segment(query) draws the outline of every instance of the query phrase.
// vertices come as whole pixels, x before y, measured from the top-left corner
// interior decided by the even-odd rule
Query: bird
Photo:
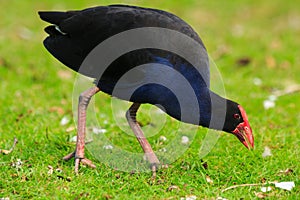
[[[247,115],[244,109],[240,104],[219,95],[210,90],[210,83],[209,65],[206,47],[201,39],[194,29],[181,18],[169,12],[152,8],[147,8],[129,5],[117,5],[97,6],[81,10],[59,11],[38,11],[39,17],[48,24],[44,31],[48,34],[43,43],[46,49],[59,61],[74,71],[94,79],[94,86],[80,94],[78,105],[77,139],[75,151],[65,156],[64,160],[75,159],[75,172],[77,174],[81,163],[95,168],[93,162],[85,157],[86,112],[90,99],[100,91],[115,97],[126,100],[133,103],[126,112],[126,119],[142,148],[148,161],[154,177],[160,163],[143,132],[136,118],[138,110],[142,104],[151,104],[157,106],[170,116],[180,121],[230,133],[236,136],[243,145],[249,149],[254,148],[254,139]],[[185,45],[184,50],[188,55],[192,54],[193,58],[200,63],[198,68],[192,63],[177,52],[145,45],[144,47],[137,49],[131,49],[131,43],[121,37],[117,44],[106,46],[107,50],[96,51],[96,58],[88,67],[81,67],[89,55],[99,46],[115,36],[132,31],[136,33],[144,29],[150,33],[147,37],[151,38],[152,30],[157,30],[163,33],[170,31],[175,35],[180,33],[193,41],[189,44],[183,43],[179,45]],[[107,58],[110,54],[119,50],[124,44],[128,51],[120,55],[105,66],[101,66],[102,61],[97,56]],[[164,43],[170,47],[177,44],[179,40],[170,41],[162,37],[157,43]],[[134,42],[143,42],[133,36],[130,40]],[[200,51],[195,52],[194,43]],[[183,87],[184,83],[190,87]]]

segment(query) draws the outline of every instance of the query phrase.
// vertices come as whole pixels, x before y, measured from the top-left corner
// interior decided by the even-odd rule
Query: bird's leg
[[[140,106],[140,104],[138,103],[133,103],[132,105],[126,113],[126,117],[129,124],[134,133],[142,148],[147,158],[150,163],[150,166],[154,177],[156,176],[156,172],[159,162],[159,161],[152,149],[143,132],[141,128],[136,119],[136,115],[137,111]]]
[[[97,167],[89,160],[85,158],[84,157],[85,136],[86,128],[86,111],[89,103],[92,96],[99,92],[100,90],[99,88],[95,86],[95,87],[89,89],[80,94],[79,98],[78,109],[78,118],[77,137],[76,150],[63,158],[64,160],[68,160],[74,157],[75,159],[75,173],[78,173],[78,170],[80,163],[87,165],[93,168]]]

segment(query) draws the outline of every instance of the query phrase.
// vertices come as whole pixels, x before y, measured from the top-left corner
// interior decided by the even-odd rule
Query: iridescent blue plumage
[[[80,11],[56,12],[39,12],[40,16],[43,20],[55,24],[46,27],[45,31],[50,35],[44,40],[44,45],[51,54],[67,66],[72,69],[82,74],[96,79],[95,84],[104,92],[111,95],[134,102],[141,103],[160,104],[167,113],[177,119],[186,122],[200,125],[229,132],[233,131],[242,120],[237,120],[232,117],[234,113],[242,114],[241,113],[237,103],[221,97],[209,90],[209,64],[205,46],[200,38],[197,34],[188,24],[178,17],[170,13],[164,11],[153,9],[122,5],[112,5],[110,6],[101,6],[87,9]],[[158,27],[173,30],[184,34],[197,42],[201,49],[197,59],[203,61],[200,67],[196,69],[193,65],[179,55],[165,50],[148,48],[131,51],[114,60],[105,71],[101,77],[97,77],[92,71],[79,71],[80,66],[89,53],[99,44],[109,38],[117,34],[128,30],[141,28],[143,27]],[[192,92],[186,92],[185,88],[181,88],[179,93],[186,93],[178,104],[178,96],[169,87],[180,88],[183,82],[178,80],[181,76],[189,83]],[[122,77],[137,66],[146,66],[145,69],[135,71],[134,76],[125,79],[118,85]],[[157,81],[166,84],[170,84],[167,87],[163,85],[151,83],[153,77]],[[182,118],[182,111],[186,111],[192,117]],[[131,92],[134,88],[133,96],[126,95],[127,92]],[[193,100],[192,96],[196,96],[196,104]],[[135,89],[136,84],[141,86]],[[158,70],[161,65],[165,67]],[[214,115],[214,121],[212,121],[212,115]],[[102,66],[93,66],[95,68]],[[199,112],[194,111],[195,108]]]
[[[111,6],[100,6],[79,11],[59,12],[39,12],[41,19],[53,24],[44,29],[49,35],[44,41],[44,45],[51,54],[71,69],[77,72],[95,79],[95,87],[85,91],[80,95],[78,107],[78,126],[76,151],[64,157],[65,161],[75,156],[75,172],[78,172],[79,163],[82,162],[94,168],[92,162],[84,158],[86,111],[89,102],[93,95],[100,91],[119,98],[134,102],[126,113],[127,121],[141,145],[150,163],[153,173],[155,177],[156,166],[159,162],[136,119],[138,109],[142,103],[149,103],[159,107],[171,116],[181,121],[214,129],[226,131],[235,134],[245,146],[249,148],[248,141],[253,148],[253,138],[251,129],[244,111],[237,103],[221,97],[209,90],[209,64],[206,50],[199,36],[188,24],[178,17],[170,13],[160,10],[122,5],[113,5]],[[128,37],[117,37],[126,33]],[[113,54],[114,60],[110,60]],[[107,45],[107,41],[112,42]],[[169,32],[173,34],[164,34]]]

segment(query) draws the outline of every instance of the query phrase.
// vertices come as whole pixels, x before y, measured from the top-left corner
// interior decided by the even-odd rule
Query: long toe
[[[152,178],[155,179],[156,177],[156,172],[158,168],[156,163],[152,164],[151,164]]]
[[[78,174],[80,164],[82,163],[82,164],[92,168],[96,168],[96,167],[92,162],[91,160],[84,158],[76,158],[75,157],[75,152],[73,152],[69,154],[64,157],[63,156],[63,160],[67,161],[73,158],[75,158],[75,165],[75,173]]]
[[[82,164],[92,168],[96,168],[96,166],[92,163],[93,162],[89,160],[84,158],[75,158],[75,173],[78,174],[80,164],[82,163]]]
[[[75,173],[78,174],[79,167],[80,163],[80,158],[75,158]]]
[[[96,166],[92,163],[93,162],[85,158],[83,159],[81,159],[81,163],[84,165],[88,166],[92,168],[96,168]]]
[[[67,161],[70,160],[70,159],[75,157],[75,152],[73,152],[63,157],[63,160]]]

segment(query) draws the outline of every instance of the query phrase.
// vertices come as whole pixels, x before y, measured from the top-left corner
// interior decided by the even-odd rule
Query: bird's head
[[[245,111],[242,106],[237,104],[237,103],[230,101],[228,101],[227,106],[226,118],[223,130],[230,133],[234,134],[244,145],[245,147],[249,149],[254,148],[254,139],[250,125]]]

